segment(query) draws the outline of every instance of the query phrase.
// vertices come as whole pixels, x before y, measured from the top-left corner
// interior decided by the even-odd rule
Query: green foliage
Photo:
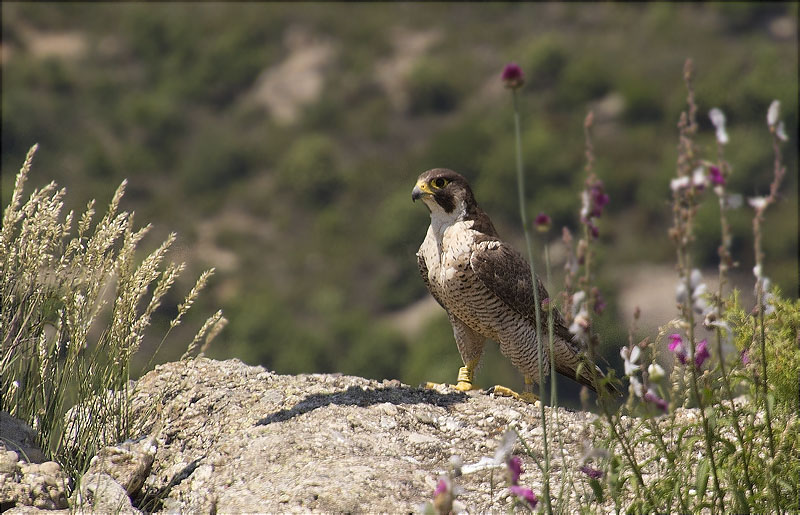
[[[800,376],[800,346],[798,339],[800,328],[800,299],[783,298],[776,287],[772,292],[771,308],[765,318],[766,356],[761,356],[760,347],[757,343],[760,337],[751,317],[741,304],[741,299],[738,293],[734,294],[726,311],[726,319],[735,335],[735,347],[741,353],[745,353],[749,361],[757,363],[766,358],[769,391],[774,397],[775,407],[786,414],[797,413],[800,409],[798,395]],[[750,386],[754,389],[758,386],[749,380]],[[759,373],[753,368],[752,373]]]
[[[452,70],[441,60],[423,59],[416,64],[408,79],[409,111],[410,115],[437,114],[444,114],[456,109],[461,99],[462,93],[452,74]]]
[[[328,136],[321,134],[312,134],[301,137],[292,144],[278,167],[278,180],[282,190],[290,192],[294,198],[311,206],[325,205],[333,201],[343,184],[339,169],[339,156],[335,142]]]
[[[534,42],[531,46],[523,55],[521,64],[526,73],[529,86],[535,90],[546,90],[559,84],[562,78],[562,74],[568,64],[568,54],[566,50],[552,34],[548,34]]]

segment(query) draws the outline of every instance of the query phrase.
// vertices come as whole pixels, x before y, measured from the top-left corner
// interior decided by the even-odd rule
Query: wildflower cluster
[[[642,374],[641,380],[638,373],[643,369],[640,363],[642,352],[640,345],[621,347],[620,354],[623,359],[625,375],[629,377],[631,394],[655,406],[662,411],[666,412],[668,408],[668,403],[663,399],[659,395],[653,383],[664,377],[664,372],[661,366],[654,362],[649,365],[647,369],[647,374]]]
[[[683,339],[679,333],[674,333],[669,336],[670,339],[669,350],[673,352],[680,363],[684,365],[691,363],[699,369],[710,356],[707,340],[704,339],[696,343],[694,347],[694,354],[692,355],[691,347],[687,348],[684,344]]]
[[[519,480],[523,471],[521,459],[517,456],[512,456],[507,462],[507,467],[510,486],[509,491],[515,498],[517,502],[523,503],[523,505],[532,510],[537,506],[538,499],[531,489],[520,485]]]
[[[618,409],[601,396],[597,402],[602,412],[592,423],[600,432],[586,435],[584,455],[561,477],[562,490],[578,491],[586,509],[612,501],[616,511],[741,513],[793,511],[800,491],[796,460],[800,418],[785,409],[786,401],[776,411],[778,386],[768,383],[768,372],[780,377],[790,391],[796,392],[796,377],[786,373],[784,363],[800,363],[800,350],[786,361],[786,341],[795,339],[798,319],[796,303],[783,301],[763,273],[762,226],[766,209],[777,200],[777,192],[784,172],[778,143],[787,140],[777,101],[770,106],[767,119],[775,153],[775,172],[769,195],[748,199],[754,210],[756,306],[750,315],[740,308],[737,294],[727,298],[722,294],[729,268],[737,266],[731,255],[731,237],[725,212],[742,205],[742,196],[727,192],[732,166],[724,159],[724,147],[729,144],[725,114],[717,107],[707,113],[715,132],[717,155],[713,160],[701,159],[693,139],[698,129],[690,60],[684,69],[688,109],[680,115],[677,172],[669,185],[672,195],[673,223],[668,236],[675,243],[679,280],[674,292],[679,316],[663,326],[652,343],[649,337],[635,343],[634,334],[640,311],[637,306],[627,344],[619,350],[630,391],[629,401]],[[580,219],[583,231],[575,246],[570,231],[562,230],[566,256],[562,314],[575,340],[585,344],[591,353],[598,341],[592,330],[592,317],[603,312],[606,304],[592,274],[594,248],[600,233],[597,222],[610,200],[603,183],[592,170],[594,158],[589,131],[593,120],[590,112],[585,121],[587,177],[581,196]],[[712,292],[692,259],[695,219],[699,207],[710,195],[712,191],[720,206],[719,288]],[[504,468],[508,484],[507,494],[517,507],[535,508],[539,500],[530,488],[521,485],[522,459],[511,454],[514,440],[508,431],[495,455],[458,469],[466,474],[480,470]],[[430,507],[438,512],[459,511],[453,474],[439,478]],[[529,451],[542,475],[542,510],[551,514],[555,500],[550,497],[547,427],[542,403],[543,461]],[[508,65],[502,79],[514,96],[520,199],[523,203],[516,90],[523,84],[522,73],[517,65]],[[544,212],[533,220],[533,229],[548,231],[552,222]],[[655,360],[667,349],[675,357],[669,373]],[[553,298],[535,299],[537,312],[551,313]],[[642,444],[657,450],[657,456],[641,457]],[[748,384],[752,395],[743,401],[741,393]],[[704,338],[699,334],[701,324],[712,333]],[[559,430],[554,434],[565,462]],[[728,350],[733,342],[740,350],[738,356]],[[544,250],[549,278],[549,254]],[[560,425],[556,408],[553,422]],[[552,384],[551,400],[557,399]]]

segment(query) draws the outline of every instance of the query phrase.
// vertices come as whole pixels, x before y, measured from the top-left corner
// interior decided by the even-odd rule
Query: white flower
[[[663,378],[665,374],[664,370],[661,366],[656,363],[653,363],[647,368],[650,381],[658,381]]]
[[[582,219],[587,219],[590,211],[591,203],[591,199],[590,195],[588,191],[584,190],[581,197],[582,199],[582,206],[580,214]]]
[[[767,204],[767,198],[762,196],[763,197],[752,197],[748,199],[748,204],[755,209],[758,210],[765,208]]]
[[[767,118],[767,122],[769,127],[775,126],[778,121],[779,114],[780,108],[780,101],[776,100],[773,100],[768,109]]]
[[[730,209],[737,209],[742,206],[743,202],[743,196],[740,194],[730,194],[725,198],[726,206]]]
[[[690,178],[687,176],[683,176],[671,180],[670,185],[670,189],[674,192],[688,187],[690,183]]]
[[[641,398],[644,395],[645,391],[642,383],[635,377],[630,377],[630,389],[636,396]]]
[[[733,332],[730,326],[727,322],[723,321],[716,320],[708,324],[708,325],[725,331],[725,338],[727,344],[732,340]]]
[[[692,270],[690,277],[690,285],[693,291],[697,289],[698,287],[702,285],[702,274],[699,269],[696,268]]]
[[[624,361],[625,375],[631,376],[641,368],[637,363],[641,353],[639,346],[635,346],[631,349],[627,347],[621,347],[620,354]]]
[[[572,323],[569,328],[570,333],[575,334],[579,339],[584,339],[587,333],[587,330],[589,326],[589,322],[588,313],[584,305],[582,305],[581,309],[574,318]]]
[[[762,277],[762,269],[761,265],[755,265],[753,269],[753,273],[756,278],[759,279]]]
[[[697,286],[693,292],[692,296],[693,300],[693,306],[696,312],[700,313],[704,313],[709,306],[708,301],[704,298],[707,291],[707,285],[704,283],[702,283]]]
[[[712,108],[709,113],[709,117],[716,130],[716,138],[719,144],[728,144],[729,139],[725,129],[726,119],[724,114],[719,108]]]
[[[759,282],[762,293],[762,305],[764,308],[764,313],[768,315],[775,311],[774,302],[774,294],[769,291],[771,284],[769,277],[763,277],[756,282],[755,293],[756,297],[758,294]]]
[[[686,287],[683,281],[679,281],[676,287],[676,302],[680,304],[684,303],[687,297],[687,292]]]
[[[692,177],[692,182],[695,188],[702,189],[706,186],[707,178],[705,173],[705,169],[703,167],[699,167],[694,170]]]
[[[788,141],[788,137],[785,131],[785,126],[783,121],[780,121],[776,129],[776,135],[780,140],[785,142]]]

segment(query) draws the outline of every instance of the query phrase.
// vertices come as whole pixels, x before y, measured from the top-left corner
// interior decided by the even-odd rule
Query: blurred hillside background
[[[537,249],[549,243],[553,261],[552,294],[560,290],[564,253],[560,240],[562,225],[576,230],[584,174],[583,119],[593,109],[596,170],[612,200],[600,222],[598,275],[608,307],[598,322],[608,360],[615,365],[636,305],[643,311],[642,334],[676,316],[674,250],[666,235],[671,219],[669,183],[675,169],[678,118],[687,98],[681,71],[687,56],[695,60],[700,146],[710,160],[717,152],[707,110],[717,106],[727,114],[730,142],[725,153],[734,170],[728,188],[747,197],[766,193],[772,176],[772,146],[766,126],[767,106],[779,98],[790,141],[784,148],[788,172],[780,203],[767,213],[766,272],[790,297],[797,294],[798,3],[485,4],[37,3],[2,2],[2,206],[8,205],[15,175],[32,143],[40,143],[29,188],[55,180],[67,189],[67,208],[81,211],[92,197],[103,207],[124,177],[130,182],[122,208],[135,211],[139,226],[152,221],[154,229],[142,247],[150,252],[173,229],[180,237],[172,258],[190,267],[159,316],[163,328],[200,271],[213,265],[218,271],[183,333],[172,333],[156,361],[178,359],[201,322],[220,306],[231,323],[212,345],[210,357],[234,357],[284,373],[337,372],[416,383],[427,380],[454,382],[460,361],[445,314],[429,297],[418,274],[415,254],[428,226],[427,210],[409,197],[418,173],[433,167],[449,167],[466,175],[501,234],[523,249],[516,196],[511,101],[499,78],[505,63],[516,60],[527,75],[520,102],[530,215],[546,211],[555,223],[548,237],[536,236]],[[699,213],[696,257],[708,280],[716,276],[719,224],[716,200],[708,197]],[[752,210],[745,206],[731,214],[740,288],[752,292]],[[477,383],[522,386],[519,374],[492,347]],[[156,329],[141,355],[144,364],[163,333]]]

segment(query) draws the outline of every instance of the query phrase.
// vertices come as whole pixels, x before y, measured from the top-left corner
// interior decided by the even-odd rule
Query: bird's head
[[[464,212],[467,207],[475,203],[471,189],[465,178],[459,174],[451,170],[443,168],[435,168],[422,173],[419,177],[412,191],[412,200],[421,199],[433,215],[439,214],[453,216]]]

